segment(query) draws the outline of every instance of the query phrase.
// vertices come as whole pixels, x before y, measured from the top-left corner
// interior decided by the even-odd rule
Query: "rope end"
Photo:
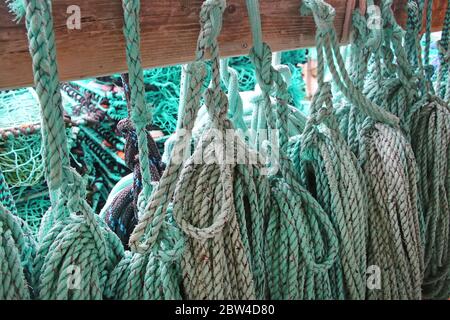
[[[13,21],[19,23],[21,19],[25,16],[26,10],[26,5],[25,0],[6,0],[9,10],[10,14],[11,12],[15,17]]]

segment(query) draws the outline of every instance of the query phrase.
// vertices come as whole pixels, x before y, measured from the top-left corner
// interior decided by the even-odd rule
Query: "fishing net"
[[[16,188],[33,186],[43,180],[44,170],[40,153],[41,149],[41,137],[38,128],[40,120],[39,105],[31,88],[0,92],[0,167],[10,188]]]

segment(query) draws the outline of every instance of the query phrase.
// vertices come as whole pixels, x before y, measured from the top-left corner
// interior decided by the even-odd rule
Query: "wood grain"
[[[126,70],[124,42],[122,31],[122,9],[120,0],[53,0],[53,7],[57,44],[58,65],[61,80],[65,81],[122,72]],[[143,64],[145,68],[183,63],[193,60],[199,28],[198,17],[202,0],[143,0],[141,10],[142,54]],[[301,0],[260,0],[264,41],[269,43],[274,51],[277,51],[314,46],[314,23],[311,17],[302,17],[299,13]],[[16,25],[4,1],[0,1],[0,89],[33,85],[33,81],[24,21]],[[223,32],[220,37],[221,55],[228,56],[247,54],[252,44],[247,14],[244,0],[228,0],[224,18]],[[336,9],[335,27],[341,40],[344,22],[347,0],[328,0]],[[81,30],[70,30],[66,27],[67,9],[71,5],[78,5],[81,9]],[[435,12],[434,29],[441,27],[447,1],[434,0]],[[397,18],[403,25],[406,19],[405,5],[407,0],[395,0],[394,10]]]

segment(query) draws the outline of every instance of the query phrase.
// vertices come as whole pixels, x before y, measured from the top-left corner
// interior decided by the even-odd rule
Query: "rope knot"
[[[317,126],[324,123],[331,129],[337,129],[338,126],[333,116],[332,97],[331,86],[329,82],[324,82],[319,89],[319,90],[314,97],[311,108],[311,115],[304,130],[303,149],[305,149],[317,143]]]
[[[201,9],[200,16],[201,29],[198,40],[197,47],[197,59],[202,59],[204,55],[206,49],[211,47],[217,40],[222,28],[222,16],[226,6],[226,0],[206,0],[203,4]]]
[[[333,23],[336,15],[335,10],[332,6],[322,1],[309,0],[305,0],[302,5],[301,10],[302,15],[311,15],[311,10],[317,27],[318,32],[321,34],[325,34],[329,32],[334,28]]]
[[[272,88],[274,82],[273,75],[274,70],[272,66],[272,52],[270,47],[265,43],[263,43],[263,48],[261,57],[259,56],[254,47],[250,52],[249,57],[255,67],[257,80],[260,87],[262,91],[269,92]]]

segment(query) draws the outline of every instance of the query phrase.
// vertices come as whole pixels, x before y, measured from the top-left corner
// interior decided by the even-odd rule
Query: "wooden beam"
[[[53,0],[53,7],[57,44],[58,65],[61,81],[71,80],[122,72],[126,70],[124,43],[122,31],[122,9],[120,0]],[[142,52],[143,66],[147,68],[188,62],[193,60],[197,37],[199,30],[198,16],[202,0],[144,0],[142,4],[141,12]],[[300,0],[260,0],[264,38],[275,51],[314,46],[314,23],[311,17],[301,17],[299,13]],[[16,25],[4,1],[0,1],[0,89],[27,86],[33,84],[31,61],[29,54],[24,21]],[[245,0],[227,0],[228,7],[225,12],[223,31],[220,37],[221,55],[228,56],[247,54],[252,44]],[[347,4],[356,0],[328,0],[336,9],[335,25],[338,34],[341,38],[346,15]],[[69,5],[78,5],[81,10],[81,30],[70,30],[66,27],[67,9]],[[442,25],[447,0],[435,0],[435,17],[433,27],[439,29]],[[408,0],[395,0],[394,11],[399,21],[404,24],[406,20],[405,4]]]

